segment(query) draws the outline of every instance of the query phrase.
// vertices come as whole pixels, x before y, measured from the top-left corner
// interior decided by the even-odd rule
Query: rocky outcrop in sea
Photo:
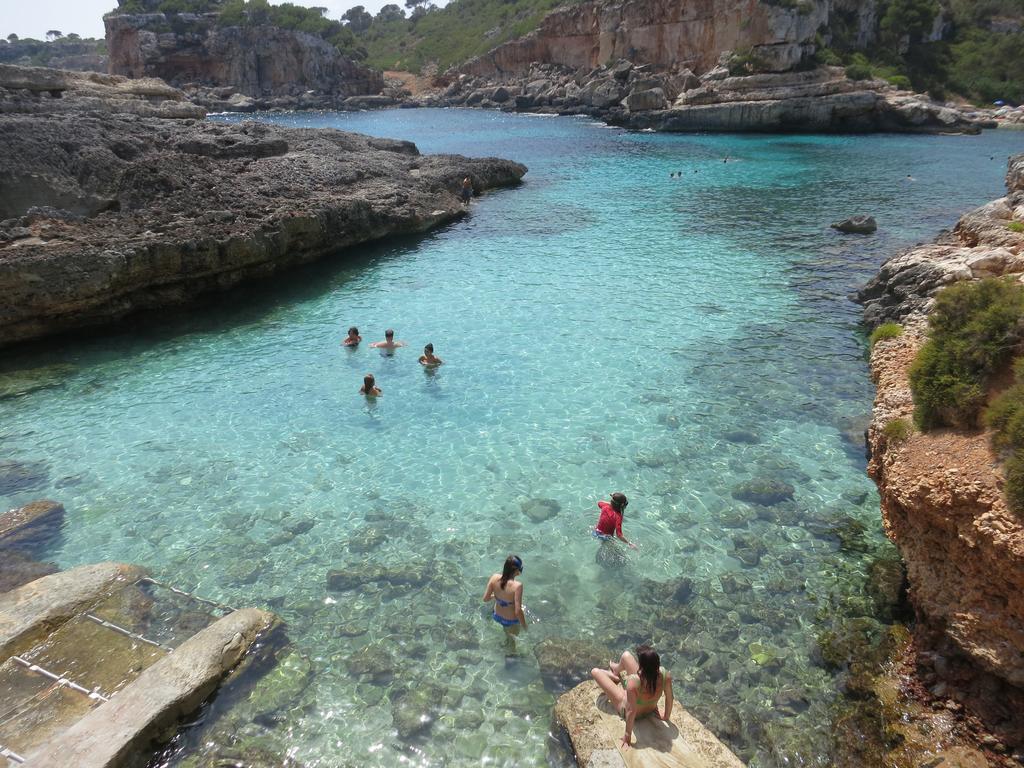
[[[380,94],[384,86],[382,73],[341,54],[335,46],[316,35],[264,24],[249,26],[222,26],[216,13],[158,13],[106,15],[105,19],[110,73],[134,77],[158,77],[186,91],[191,99],[213,111],[251,111],[255,108],[339,108],[348,97]]]
[[[413,143],[329,130],[289,129],[255,123],[229,124],[190,119],[203,111],[178,99],[167,117],[157,117],[168,99],[139,97],[136,114],[119,111],[116,98],[102,111],[103,98],[68,88],[59,95],[24,90],[24,80],[44,75],[8,67],[0,71],[0,283],[0,345],[117,320],[136,311],[174,305],[340,251],[349,246],[394,234],[421,232],[467,213],[459,197],[462,179],[470,176],[475,192],[518,183],[527,168],[501,159],[421,155]],[[67,107],[82,99],[92,106],[84,113]],[[67,75],[51,75],[68,86]]]
[[[992,731],[982,743],[1000,753],[1024,754],[1024,523],[1007,506],[999,457],[993,452],[989,433],[944,430],[922,433],[911,430],[905,438],[887,437],[886,426],[901,418],[909,424],[914,410],[907,372],[925,338],[926,318],[937,290],[954,282],[998,275],[1024,276],[1024,233],[1012,224],[1024,221],[1024,154],[1012,159],[1007,179],[1009,195],[965,215],[952,233],[942,236],[936,244],[915,247],[891,259],[860,295],[869,325],[895,320],[904,324],[901,336],[874,344],[870,367],[877,391],[869,437],[871,458],[868,470],[879,486],[884,527],[900,551],[907,568],[910,600],[914,608],[917,676],[929,694],[954,711],[963,704]]]

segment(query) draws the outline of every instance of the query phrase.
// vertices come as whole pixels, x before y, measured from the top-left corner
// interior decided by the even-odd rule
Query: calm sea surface
[[[872,400],[856,306],[846,298],[889,254],[952,225],[962,211],[1000,195],[1007,154],[1024,149],[1024,133],[989,132],[979,137],[676,136],[626,132],[584,120],[451,110],[406,110],[356,114],[303,114],[264,118],[292,126],[332,127],[417,141],[420,151],[505,156],[530,166],[523,186],[478,197],[467,218],[422,237],[367,246],[189,309],[88,338],[2,353],[0,384],[46,365],[51,386],[0,400],[0,460],[22,462],[34,476],[0,488],[0,507],[52,496],[68,508],[65,536],[50,557],[64,567],[106,559],[143,563],[165,581],[230,604],[269,606],[286,620],[295,651],[259,695],[193,731],[171,763],[198,766],[197,754],[219,750],[288,756],[310,766],[526,766],[552,762],[549,712],[555,699],[538,662],[581,645],[613,650],[654,639],[675,679],[676,696],[757,765],[826,764],[838,677],[821,666],[816,639],[838,612],[872,614],[865,584],[872,560],[885,553],[875,495],[856,438]],[[480,600],[486,579],[511,551],[522,555],[529,630],[512,650]],[[617,489],[630,497],[624,528],[639,551],[608,550],[590,535],[599,500]],[[732,497],[736,487],[753,479],[790,485],[793,499],[760,509]],[[410,345],[391,357],[338,345],[352,323],[369,343],[390,326]],[[826,225],[859,211],[876,215],[881,230],[874,238],[842,237]],[[328,592],[325,574],[335,568],[367,583],[356,591]],[[372,405],[356,394],[364,373],[373,371],[385,395]],[[415,361],[427,341],[447,363],[432,374]]]

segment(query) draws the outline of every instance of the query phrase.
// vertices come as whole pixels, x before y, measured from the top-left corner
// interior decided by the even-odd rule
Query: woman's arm
[[[482,598],[484,602],[488,602],[494,598],[494,579],[492,576],[488,581],[483,598]]]
[[[514,605],[515,613],[523,629],[526,630],[527,623],[522,604],[523,585],[519,582],[514,591]]]
[[[661,715],[661,719],[666,722],[670,720],[674,699],[672,689],[672,682],[671,675],[667,670],[664,674],[665,676],[663,693],[665,698],[665,704],[664,711]]]
[[[627,748],[631,745],[633,725],[635,721],[636,713],[637,688],[639,685],[638,677],[632,676],[627,679],[625,713],[625,731],[622,742],[623,748]]]

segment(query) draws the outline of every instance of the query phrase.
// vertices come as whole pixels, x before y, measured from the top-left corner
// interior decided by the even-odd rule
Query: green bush
[[[1015,383],[995,398],[984,414],[984,424],[993,431],[992,442],[996,448],[1011,453],[1005,466],[1006,480],[1006,496],[1011,507],[1017,511],[1024,510],[1024,358],[1019,358],[1014,364]]]
[[[988,387],[993,376],[1003,370],[1020,347],[1024,322],[1024,286],[1012,281],[994,278],[953,285],[939,294],[929,320],[930,338],[919,352],[910,370],[910,383],[915,405],[914,419],[917,426],[925,430],[943,426],[974,428],[986,400]]]
[[[855,81],[870,80],[873,76],[872,70],[870,66],[863,64],[858,64],[854,63],[846,67],[845,72],[847,79]]]
[[[912,84],[909,78],[904,75],[892,75],[885,78],[890,84],[902,90],[912,90]]]
[[[1019,513],[1024,509],[1024,459],[1019,451],[1014,453],[1006,463],[1004,469],[1006,478],[1005,493],[1010,508]]]
[[[1024,222],[1018,221],[1011,221],[1006,227],[1011,231],[1017,233],[1024,233]]]
[[[883,434],[886,440],[890,442],[899,442],[905,440],[911,434],[912,428],[909,422],[901,418],[890,420],[883,428]]]
[[[894,323],[884,323],[874,329],[870,336],[870,346],[873,347],[878,341],[896,338],[903,334],[903,329],[901,325]]]

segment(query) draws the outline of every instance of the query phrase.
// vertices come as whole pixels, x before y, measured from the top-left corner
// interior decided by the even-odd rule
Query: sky
[[[21,37],[44,39],[48,30],[59,30],[65,34],[76,33],[83,37],[104,37],[102,16],[117,6],[117,0],[0,0],[0,37],[6,38],[9,34],[14,33]],[[297,4],[329,8],[327,17],[337,19],[349,8],[360,4],[373,14],[391,1],[404,6],[404,0],[307,0],[298,0]],[[435,0],[435,5],[445,4]]]

